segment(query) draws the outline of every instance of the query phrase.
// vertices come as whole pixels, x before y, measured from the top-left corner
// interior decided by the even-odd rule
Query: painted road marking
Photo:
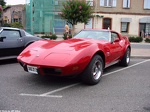
[[[19,95],[24,96],[31,96],[44,97],[49,97],[62,98],[62,96],[54,95],[50,95],[57,92],[62,91],[69,88],[73,87],[80,84],[81,83],[76,83],[71,85],[70,85],[57,89],[46,93],[40,94],[30,94],[22,93]]]
[[[80,84],[81,83],[76,83],[74,84],[60,88],[46,93],[40,94],[43,96],[44,96],[58,92],[64,90],[75,86]]]
[[[104,76],[102,77],[107,76],[111,74],[116,73],[120,71],[122,71],[126,69],[131,68],[135,66],[139,65],[146,62],[150,61],[150,59],[143,61],[132,65],[118,70],[102,75]]]
[[[76,84],[69,85],[55,90],[51,91],[41,94],[28,94],[22,93],[18,95],[25,96],[30,96],[43,97],[50,97],[57,98],[61,98],[64,96],[59,95],[61,96],[55,95],[51,95],[51,94],[62,91],[66,89],[68,89],[75,86],[81,84],[79,83],[74,83]],[[102,77],[108,76],[108,75],[122,71],[126,69],[131,68],[135,66],[139,65],[146,62],[150,61],[150,59],[143,61],[132,65],[118,70],[108,73],[104,74]]]
[[[30,96],[43,97],[49,97],[58,98],[62,98],[62,96],[61,95],[57,96],[59,95],[44,95],[46,96],[39,94],[28,94],[22,93],[19,95],[24,96]]]

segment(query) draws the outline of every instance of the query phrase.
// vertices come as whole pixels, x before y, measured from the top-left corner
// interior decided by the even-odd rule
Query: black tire
[[[92,60],[91,61],[83,73],[81,77],[83,82],[90,85],[94,85],[98,83],[102,77],[103,71],[103,64],[104,66],[103,61],[101,57],[102,56],[96,55],[92,58]]]
[[[125,67],[129,65],[130,61],[130,56],[131,52],[130,48],[127,48],[127,49],[121,61],[120,60],[120,64],[121,66],[125,66]]]

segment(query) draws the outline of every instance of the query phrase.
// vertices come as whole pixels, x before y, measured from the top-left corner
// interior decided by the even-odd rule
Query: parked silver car
[[[0,60],[14,58],[16,58],[22,50],[32,43],[36,41],[41,40],[42,38],[34,36],[26,32],[25,30],[16,28],[6,27],[1,27],[0,30]]]

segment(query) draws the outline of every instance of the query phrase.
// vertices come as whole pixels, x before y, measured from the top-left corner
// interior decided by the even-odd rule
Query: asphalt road
[[[150,59],[136,59],[132,59],[129,67],[124,68],[117,65],[105,69],[103,77],[100,83],[94,86],[89,86],[84,84],[80,82],[80,80],[75,79],[63,78],[47,77],[43,78],[39,76],[28,73],[23,71],[22,67],[14,60],[0,61],[0,112],[3,110],[8,111],[12,110],[18,112],[150,112],[150,75],[149,71],[150,63]]]

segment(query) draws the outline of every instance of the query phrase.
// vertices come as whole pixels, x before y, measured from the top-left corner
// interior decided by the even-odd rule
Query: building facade
[[[3,24],[10,24],[16,22],[18,22],[22,24],[24,28],[25,26],[25,5],[11,5],[13,6],[9,6],[3,10]]]
[[[101,28],[105,29],[109,28],[113,30],[117,31],[124,35],[131,35],[142,36],[144,32],[144,36],[150,36],[150,0],[89,0],[91,1],[94,12],[95,17],[90,20],[89,25],[82,25],[82,28],[90,27],[91,28]],[[81,28],[81,25],[80,26]]]
[[[59,1],[57,0],[27,0],[26,3],[26,30],[32,34],[47,34],[47,35],[51,33],[60,34],[62,34],[65,24],[65,21],[62,20],[58,14],[60,11],[62,7],[62,2],[66,1],[64,0]]]
[[[116,31],[119,32],[124,35],[143,36],[150,36],[150,0],[85,0],[89,2],[90,2],[91,8],[92,8],[94,17],[92,18],[91,19],[87,25],[83,24],[78,24],[75,26],[76,30],[75,31],[76,33],[85,28],[93,28],[108,29],[108,28]],[[61,11],[62,5],[62,3],[66,1],[67,0],[27,0],[26,3],[26,29],[33,34],[44,33],[44,34],[52,32],[52,33],[59,34],[63,34],[63,29],[65,25],[65,21],[61,19],[59,15],[57,14]]]

